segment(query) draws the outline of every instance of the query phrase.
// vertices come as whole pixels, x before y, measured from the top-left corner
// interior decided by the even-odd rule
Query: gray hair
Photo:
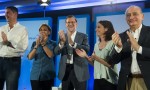
[[[142,14],[142,10],[139,6],[133,5],[130,6],[126,9],[125,14],[126,15],[128,10],[133,7],[136,8],[138,8],[141,12]]]

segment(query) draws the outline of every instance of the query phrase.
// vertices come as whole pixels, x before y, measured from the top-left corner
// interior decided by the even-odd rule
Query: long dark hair
[[[105,29],[107,29],[107,31],[105,33],[105,41],[108,41],[112,39],[111,37],[112,35],[115,31],[113,26],[111,22],[107,20],[100,20],[98,23],[102,24]]]

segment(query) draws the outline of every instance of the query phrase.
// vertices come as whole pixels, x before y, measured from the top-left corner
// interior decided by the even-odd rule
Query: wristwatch
[[[43,44],[42,47],[46,46],[46,44]]]
[[[11,46],[11,42],[8,41],[6,44],[7,46]]]

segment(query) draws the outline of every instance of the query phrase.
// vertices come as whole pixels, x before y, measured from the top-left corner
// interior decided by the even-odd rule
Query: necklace
[[[98,45],[99,50],[101,50],[105,48],[107,44],[107,42],[102,42],[104,43],[100,42]]]

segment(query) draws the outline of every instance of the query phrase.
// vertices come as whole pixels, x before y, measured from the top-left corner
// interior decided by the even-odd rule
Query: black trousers
[[[9,90],[18,90],[18,82],[20,74],[21,62],[21,57],[13,57],[9,58],[5,57],[0,57],[0,90],[3,90],[5,80],[6,82],[6,89]]]
[[[51,90],[54,83],[54,79],[50,80],[41,81],[37,80],[31,80],[31,84],[32,90]]]
[[[78,81],[75,74],[74,69],[72,64],[67,64],[66,69],[65,75],[62,81],[62,90],[75,90],[73,89],[78,90],[86,90],[86,82],[88,81],[84,81],[82,82]]]
[[[104,79],[94,79],[94,90],[117,90],[117,85],[111,83]]]

